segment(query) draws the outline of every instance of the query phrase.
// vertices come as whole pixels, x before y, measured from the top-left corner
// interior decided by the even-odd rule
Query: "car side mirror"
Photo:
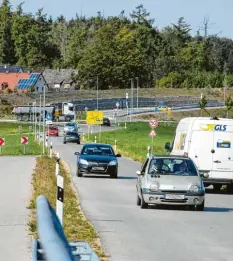
[[[142,175],[141,171],[136,171],[137,176],[138,176]]]
[[[75,152],[74,155],[79,156],[80,154],[80,152]]]
[[[121,154],[116,154],[116,157],[121,157]]]
[[[170,142],[166,142],[165,145],[165,150],[170,151],[171,149]]]

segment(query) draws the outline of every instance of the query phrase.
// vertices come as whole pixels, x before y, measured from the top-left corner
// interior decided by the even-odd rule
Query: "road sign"
[[[118,108],[120,104],[119,103],[118,101],[116,104],[117,109]]]
[[[169,115],[173,114],[172,113],[172,112],[171,108],[168,108],[167,113]]]
[[[128,93],[126,93],[126,99],[128,99]]]
[[[21,139],[21,144],[26,145],[28,144],[28,137],[26,136],[22,136]]]
[[[87,124],[92,125],[104,124],[103,123],[103,111],[87,111],[87,119],[86,117]]]
[[[149,126],[153,129],[157,128],[159,124],[159,123],[158,119],[154,118],[151,118],[149,121]]]
[[[0,137],[0,146],[5,146],[5,138]]]
[[[150,131],[149,136],[153,137],[157,136],[157,134],[155,130],[151,130],[151,133]]]

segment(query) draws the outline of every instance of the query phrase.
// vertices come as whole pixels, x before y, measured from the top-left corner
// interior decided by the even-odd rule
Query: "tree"
[[[227,115],[226,115],[228,119],[229,117],[229,111],[232,110],[233,106],[233,101],[229,95],[228,98],[226,100],[225,105],[227,109]]]
[[[205,109],[208,102],[207,101],[205,96],[204,95],[201,99],[201,101],[199,103],[199,107],[201,111],[200,112],[202,117],[202,112],[207,110]]]

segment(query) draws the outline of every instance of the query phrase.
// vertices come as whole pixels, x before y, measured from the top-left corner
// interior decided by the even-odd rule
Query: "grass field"
[[[148,114],[140,115],[135,118],[139,119],[148,120],[152,117],[155,117],[159,119],[160,120],[173,120],[178,121],[186,117],[197,117],[201,116],[205,117],[214,116],[225,118],[226,118],[227,114],[227,110],[225,108],[222,108],[218,109],[206,109],[206,110],[201,112],[200,110],[186,111],[176,112],[172,112],[172,114],[171,115],[167,115],[167,113],[163,113],[155,114],[152,113]],[[233,118],[233,110],[230,110],[228,116],[229,118]]]
[[[41,146],[36,142],[31,129],[29,129],[30,124],[7,123],[9,122],[5,123],[0,123],[0,136],[1,138],[5,138],[5,145],[0,147],[1,151],[1,155],[6,156],[13,155],[24,155],[24,145],[21,144],[21,137],[23,136],[27,136],[28,138],[28,145],[25,146],[26,155],[37,155],[41,154]],[[19,129],[19,126],[21,126],[21,129]]]
[[[64,177],[64,186],[65,190],[64,195],[64,217],[63,219],[64,231],[69,241],[81,240],[88,241],[88,242],[102,260],[107,260],[106,256],[105,256],[101,247],[98,235],[91,224],[87,220],[84,216],[81,210],[77,201],[76,192],[72,185],[70,171],[64,162],[63,164],[60,164],[60,175]],[[55,166],[55,158],[50,159],[50,158],[45,157],[43,158],[37,158],[37,163],[33,175],[32,183],[33,187],[33,192],[31,201],[28,208],[32,210],[30,218],[29,227],[31,235],[35,238],[37,237],[36,218],[36,199],[39,195],[43,195],[47,197],[54,209],[56,208],[56,193],[57,185],[56,187]]]
[[[127,125],[127,129],[123,128],[113,131],[106,132],[102,132],[99,140],[99,134],[97,134],[90,135],[90,141],[94,141],[96,135],[97,139],[97,142],[101,142],[110,144],[115,146],[115,140],[117,140],[117,152],[119,152],[123,155],[129,157],[133,159],[141,162],[145,160],[147,154],[147,150],[148,146],[152,146],[152,139],[149,135],[151,129],[147,123],[143,122],[136,123],[130,123]],[[156,129],[157,135],[154,139],[154,148],[153,152],[157,154],[165,154],[164,146],[166,141],[172,142],[176,125],[172,124],[160,124],[158,128]]]

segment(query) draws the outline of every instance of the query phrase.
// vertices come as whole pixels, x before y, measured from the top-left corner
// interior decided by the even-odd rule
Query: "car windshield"
[[[57,130],[57,127],[55,126],[49,126],[49,129],[52,130]]]
[[[94,155],[109,156],[113,156],[114,154],[113,149],[109,146],[94,145],[92,146],[88,145],[90,146],[85,146],[83,149],[81,154],[84,155]]]
[[[155,159],[152,159],[150,162],[148,174],[152,174],[169,175],[188,176],[198,176],[198,174],[194,164],[190,159],[170,158],[159,158]]]
[[[73,123],[68,123],[64,126],[67,127],[75,127],[75,124]]]

